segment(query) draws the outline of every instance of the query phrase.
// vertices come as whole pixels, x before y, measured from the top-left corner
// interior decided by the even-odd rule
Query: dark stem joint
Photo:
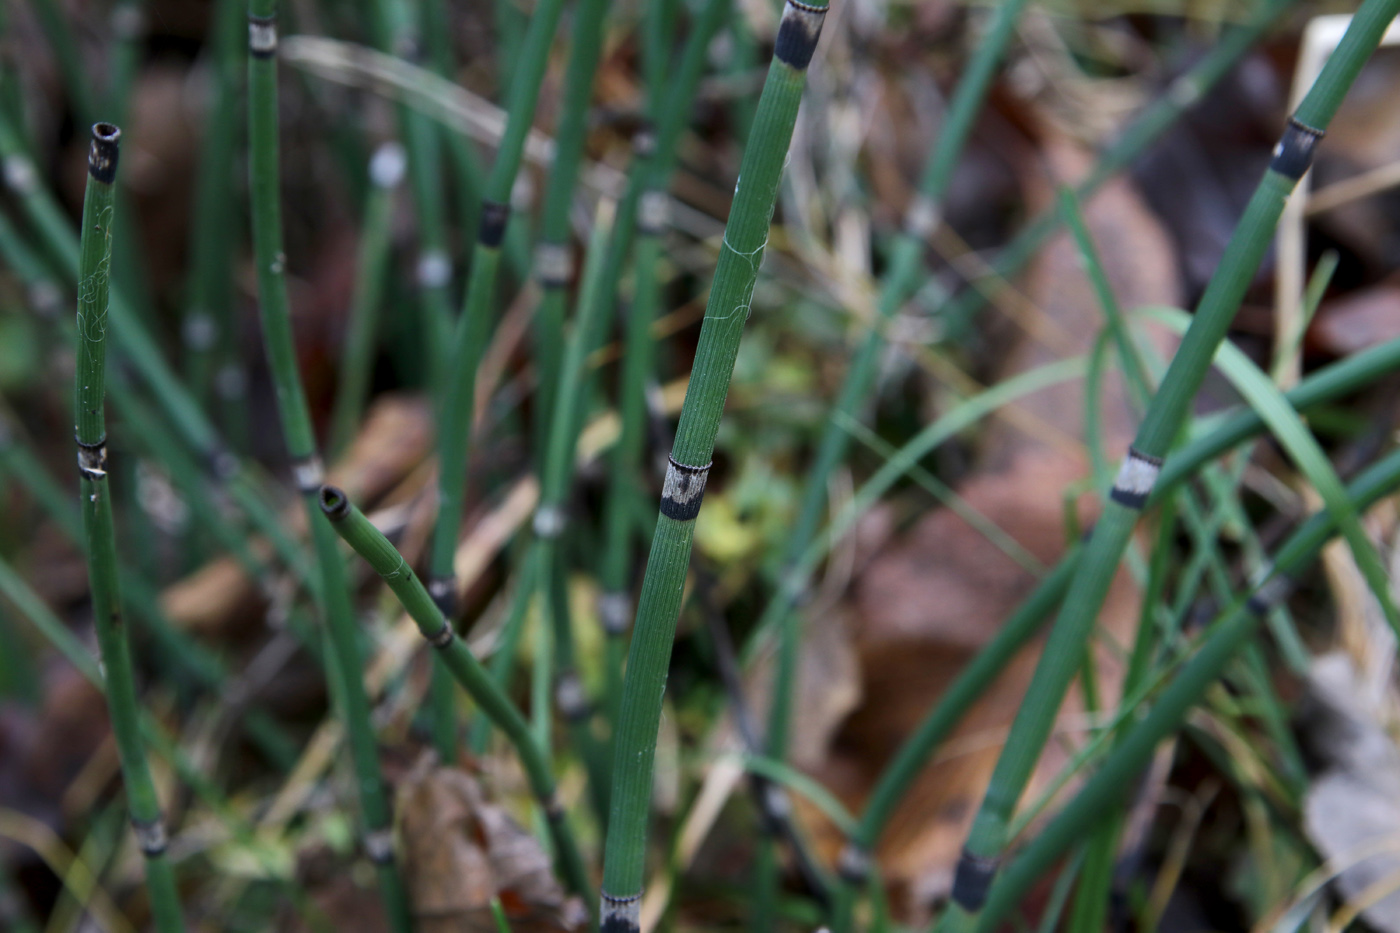
[[[663,236],[669,226],[671,209],[670,196],[665,190],[650,189],[641,193],[638,204],[637,219],[637,230],[642,235],[656,237]]]
[[[293,461],[291,467],[295,484],[299,492],[304,495],[315,495],[321,492],[324,481],[324,470],[320,459],[317,455],[313,454],[306,457]],[[348,503],[348,497],[342,492],[339,496]]]
[[[350,501],[348,495],[340,488],[330,485],[323,485],[319,491],[319,501],[322,511],[331,522],[338,522],[344,520],[350,513]]]
[[[853,842],[848,842],[839,855],[837,862],[837,872],[841,879],[855,887],[863,887],[870,877],[872,866],[871,856],[864,848]]]
[[[115,180],[119,158],[119,145],[121,130],[115,125],[108,123],[96,123],[91,127],[92,137],[89,152],[88,163],[89,173],[93,179],[101,183],[111,185]]]
[[[381,829],[367,833],[363,839],[364,850],[371,862],[380,865],[391,864],[394,860],[394,855],[392,833],[390,829]]]
[[[627,897],[618,897],[601,890],[600,933],[636,933],[640,928],[641,892]]]
[[[607,636],[620,636],[625,634],[628,628],[631,603],[629,595],[625,592],[605,592],[598,599],[598,611],[603,630]]]
[[[251,57],[258,59],[270,59],[276,54],[278,43],[278,31],[276,14],[267,17],[249,15],[248,20],[249,50]]]
[[[562,804],[555,793],[551,792],[549,794],[540,798],[540,804],[546,818],[551,823],[559,823],[563,821],[566,815]]]
[[[429,643],[435,648],[439,650],[444,650],[450,646],[454,640],[455,634],[452,626],[450,622],[444,620],[442,628],[436,633],[428,637]]]
[[[547,241],[543,241],[536,247],[534,263],[536,279],[543,289],[566,288],[572,276],[572,253],[568,244]]]
[[[979,912],[986,901],[988,893],[999,866],[999,860],[993,856],[979,856],[964,848],[956,869],[951,896],[954,903],[971,913]]]
[[[683,522],[694,520],[700,511],[708,475],[712,462],[701,466],[691,466],[677,462],[673,457],[668,457],[668,467],[663,487],[660,509],[662,515],[670,519]]]
[[[146,858],[155,858],[164,854],[168,846],[168,836],[163,820],[158,818],[146,822],[132,818],[131,825],[140,850]]]
[[[455,618],[457,612],[455,576],[450,576],[433,577],[429,582],[427,588],[430,596],[445,620],[449,622]]]
[[[1282,136],[1273,151],[1269,168],[1295,182],[1310,168],[1318,144],[1326,132],[1304,124],[1291,116]]]
[[[1121,467],[1110,494],[1111,500],[1132,509],[1140,509],[1144,506],[1160,472],[1163,462],[1162,458],[1146,454],[1130,447]]]
[[[482,208],[478,238],[480,245],[489,248],[499,248],[503,242],[505,231],[511,208],[507,204],[484,198]]]
[[[107,456],[106,439],[105,435],[98,442],[87,444],[77,440],[77,461],[80,474],[83,478],[95,483],[105,479],[107,475]]]
[[[649,120],[643,120],[637,129],[632,141],[633,153],[634,157],[639,159],[651,157],[656,151],[657,138],[654,126]]]
[[[798,71],[806,69],[814,53],[823,25],[826,8],[793,0],[787,0],[782,16],[774,48],[774,57]]]
[[[587,720],[591,713],[590,705],[582,682],[577,673],[573,671],[563,671],[557,679],[555,686],[555,702],[565,720],[576,724]]]

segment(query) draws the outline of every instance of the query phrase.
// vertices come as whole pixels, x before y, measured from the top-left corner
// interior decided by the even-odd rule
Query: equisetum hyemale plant
[[[464,505],[468,451],[475,401],[475,383],[478,364],[490,334],[500,260],[511,210],[510,199],[538,99],[550,47],[563,7],[563,0],[542,0],[535,7],[512,82],[506,126],[487,182],[461,316],[450,349],[450,363],[441,392],[438,420],[439,485],[439,513],[433,536],[428,589],[449,620],[456,615],[456,587],[452,563]]]
[[[528,723],[445,618],[422,582],[391,542],[362,513],[342,490],[332,486],[323,486],[319,498],[320,507],[338,534],[383,578],[452,675],[484,712],[514,745],[532,790],[545,815],[566,882],[577,893],[586,897],[591,889],[584,863],[558,796],[548,756],[533,734]]]
[[[625,933],[639,929],[654,756],[665,680],[683,594],[696,517],[700,510],[725,399],[768,237],[769,226],[809,64],[815,51],[827,6],[788,0],[781,18],[774,51],[743,160],[711,288],[691,376],[665,478],[656,529],[641,594],[616,723],[612,797],[605,854],[599,927],[606,933]]]
[[[365,825],[364,848],[376,868],[385,909],[396,932],[412,929],[406,890],[396,868],[392,832],[392,812],[380,772],[347,574],[336,544],[336,536],[317,504],[324,475],[297,364],[285,278],[286,260],[282,244],[279,152],[276,0],[252,0],[249,7],[248,105],[253,236],[262,327],[284,438],[307,516],[321,584],[321,607],[325,624],[327,671],[346,728]]]
[[[1179,433],[1192,400],[1268,245],[1288,194],[1310,165],[1317,145],[1343,97],[1399,9],[1400,0],[1367,0],[1354,18],[1342,42],[1292,117],[1203,297],[1123,463],[1104,510],[1089,539],[1023,703],[1018,711],[955,874],[951,905],[940,924],[940,931],[974,930],[1007,843],[1010,820],[1044,746],[1071,680],[1080,668],[1084,646],[1140,514],[1157,481],[1166,454]]]
[[[93,616],[102,660],[108,706],[125,786],[131,823],[145,861],[147,886],[157,929],[164,933],[184,929],[173,872],[166,853],[167,833],[143,743],[133,663],[122,612],[108,465],[105,402],[109,291],[114,215],[114,188],[119,158],[120,128],[100,122],[92,127],[86,190],[83,205],[77,327],[74,411],[83,522],[88,544],[88,562]]]

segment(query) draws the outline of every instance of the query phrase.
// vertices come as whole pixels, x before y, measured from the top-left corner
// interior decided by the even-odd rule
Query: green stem
[[[1082,657],[1084,646],[1142,509],[1160,473],[1163,456],[1181,428],[1190,403],[1269,243],[1288,194],[1310,163],[1317,142],[1346,91],[1400,6],[1400,0],[1368,0],[1353,20],[1337,50],[1294,115],[1235,232],[1140,427],[1100,519],[1093,532],[993,774],[992,780],[974,823],[956,874],[951,907],[944,917],[941,930],[970,930],[984,902],[1007,838],[1009,822],[1052,727],[1060,705]]]
[[[285,443],[307,516],[321,581],[321,602],[330,649],[328,675],[335,683],[356,774],[360,801],[367,830],[364,839],[366,852],[376,866],[386,912],[395,931],[409,931],[412,927],[406,892],[396,869],[392,833],[392,813],[380,773],[346,571],[336,548],[335,535],[316,503],[323,476],[309,412],[297,365],[285,279],[286,258],[282,246],[279,151],[276,0],[251,0],[249,7],[249,133],[253,236],[264,342],[274,384]]]
[[[827,8],[788,1],[784,12],[750,140],[743,159],[672,452],[627,667],[616,730],[612,802],[605,856],[600,928],[611,933],[639,930],[653,761],[666,675],[686,578],[689,555],[723,407],[768,236],[769,226],[806,76]]]
[[[373,526],[342,490],[332,486],[321,487],[319,506],[337,533],[382,577],[455,678],[482,710],[514,745],[532,790],[545,813],[567,883],[577,894],[588,896],[591,888],[583,862],[556,791],[552,770],[544,747],[535,741],[527,722],[487,670],[455,632],[417,576],[391,542]]]
[[[993,886],[975,928],[991,933],[1020,902],[1033,882],[1070,847],[1107,814],[1116,813],[1124,797],[1129,794],[1160,741],[1179,729],[1190,711],[1254,633],[1267,610],[1287,594],[1290,578],[1311,562],[1326,541],[1335,533],[1335,521],[1329,513],[1320,511],[1294,532],[1277,552],[1270,572],[1208,628],[1204,643],[1179,672],[1173,676],[1145,717],[1136,723],[1069,804],[1030,842]],[[1359,512],[1400,484],[1400,451],[1394,451],[1367,469],[1349,486],[1348,494]]]
[[[126,790],[131,823],[146,862],[146,880],[157,930],[167,933],[184,929],[172,867],[166,857],[167,835],[141,734],[135,675],[121,605],[106,444],[105,407],[106,360],[115,183],[121,131],[112,124],[100,123],[93,125],[83,211],[77,325],[75,394],[75,428],[94,622],[103,663],[109,712]]]

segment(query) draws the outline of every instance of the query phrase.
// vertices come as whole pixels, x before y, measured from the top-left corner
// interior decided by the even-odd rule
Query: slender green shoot
[[[340,703],[351,752],[365,825],[364,848],[377,870],[382,899],[393,930],[407,932],[412,926],[406,891],[396,867],[392,833],[392,812],[380,772],[346,570],[336,547],[335,535],[317,504],[323,472],[296,358],[285,279],[286,259],[282,244],[279,149],[276,0],[250,0],[248,37],[250,180],[254,245],[263,335],[275,389],[284,438],[306,512],[321,579],[320,605],[324,615],[329,679]]]
[[[809,64],[816,48],[827,7],[788,0],[737,184],[662,495],[657,528],[644,582],[616,726],[612,803],[606,844],[600,925],[604,933],[628,933],[639,929],[653,764],[664,686],[687,573],[688,561],[723,407],[769,232],[769,226]]]
[[[146,862],[146,880],[157,929],[163,933],[184,930],[173,871],[166,854],[168,837],[142,739],[134,669],[122,611],[109,478],[105,413],[106,362],[115,183],[119,154],[120,129],[110,123],[94,124],[88,158],[88,177],[83,209],[77,325],[75,396],[75,432],[94,621],[102,659],[108,706],[124,780],[131,824]]]
[[[557,794],[551,766],[543,746],[536,742],[525,719],[445,618],[421,581],[390,541],[353,504],[343,491],[333,486],[323,486],[319,496],[320,508],[340,536],[384,579],[458,683],[514,745],[535,796],[545,814],[566,881],[577,894],[588,896],[591,889],[581,856]]]
[[[1268,245],[1287,196],[1310,163],[1317,144],[1350,85],[1400,6],[1400,0],[1368,0],[1357,14],[1338,49],[1290,121],[1182,341],[1148,410],[1090,540],[1002,753],[956,872],[952,903],[939,928],[948,932],[971,930],[984,903],[1004,848],[1011,816],[1051,730],[1060,705],[1083,656],[1084,646],[1141,512],[1159,476],[1166,453],[1182,427],[1191,402]]]

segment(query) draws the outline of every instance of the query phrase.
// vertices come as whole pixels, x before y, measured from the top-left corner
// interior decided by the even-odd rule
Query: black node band
[[[428,637],[429,643],[435,648],[439,650],[443,650],[450,646],[455,638],[455,634],[452,625],[448,622],[444,621],[442,628],[436,633]]]
[[[669,466],[663,488],[660,510],[662,515],[676,521],[691,521],[697,517],[702,504],[710,463],[698,467],[680,463],[669,457]]]
[[[479,243],[483,246],[493,248],[501,246],[510,212],[510,205],[487,199],[483,201],[478,238]]]
[[[794,0],[788,0],[781,21],[774,48],[774,57],[796,70],[805,70],[812,59],[821,31],[826,9]]]
[[[276,14],[264,17],[252,15],[248,16],[249,32],[249,53],[251,57],[262,60],[273,58],[276,54],[278,45],[277,24]]]
[[[441,613],[444,619],[450,622],[456,617],[457,607],[455,577],[444,576],[435,578],[430,581],[427,587],[431,598]]]
[[[951,895],[952,901],[968,912],[978,912],[985,903],[993,880],[998,870],[999,860],[995,857],[979,856],[964,849],[956,869]]]
[[[1294,181],[1300,179],[1310,167],[1318,144],[1326,132],[1309,126],[1290,117],[1281,139],[1274,149],[1270,169]]]
[[[97,123],[91,128],[92,138],[89,151],[88,164],[89,173],[96,181],[106,184],[112,184],[115,180],[119,157],[119,145],[121,130],[115,125],[108,123]]]

